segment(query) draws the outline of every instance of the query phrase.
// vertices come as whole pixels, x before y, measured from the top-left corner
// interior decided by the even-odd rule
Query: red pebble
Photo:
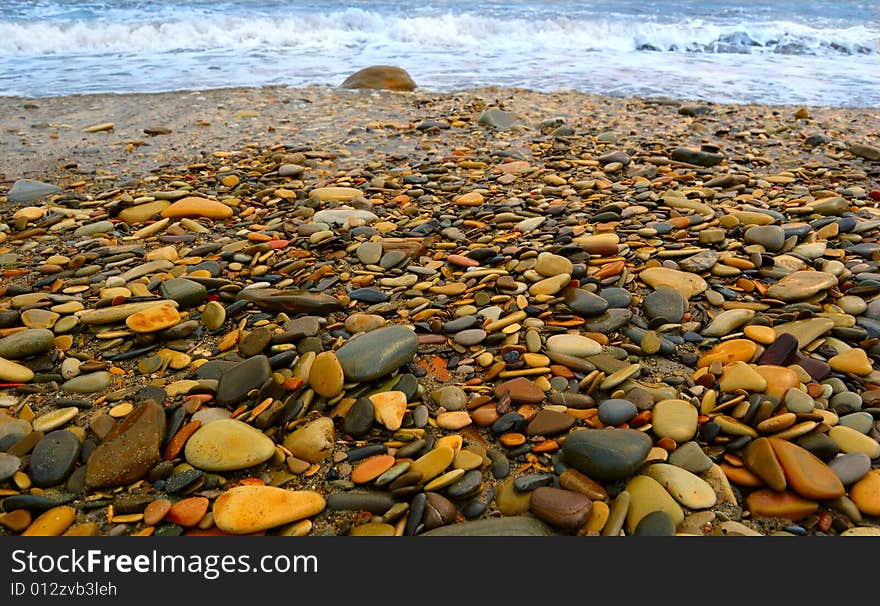
[[[880,190],[873,190],[868,194],[871,199],[876,200],[880,200]]]

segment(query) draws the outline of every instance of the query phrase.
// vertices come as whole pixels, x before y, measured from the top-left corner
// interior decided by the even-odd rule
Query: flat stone
[[[739,327],[748,322],[755,316],[756,311],[747,309],[732,309],[724,311],[717,315],[709,325],[701,331],[701,335],[709,337],[722,337],[736,331]]]
[[[573,416],[563,413],[548,409],[542,409],[530,420],[526,428],[526,434],[530,436],[540,435],[541,436],[555,436],[566,432],[575,424],[576,420]]]
[[[332,226],[347,226],[353,221],[363,222],[367,224],[372,224],[378,220],[378,216],[369,211],[351,208],[352,207],[339,207],[341,208],[325,209],[317,212],[312,218],[313,222],[318,223],[325,223]]]
[[[21,313],[21,320],[24,325],[31,329],[52,329],[60,317],[60,314],[48,310],[38,309],[30,309]]]
[[[207,471],[231,471],[249,468],[260,464],[271,458],[275,451],[274,442],[259,430],[236,419],[220,419],[199,428],[186,443],[184,452],[187,462],[194,467]]]
[[[686,401],[677,399],[667,399],[656,403],[652,410],[652,431],[660,438],[669,438],[674,440],[678,443],[682,443],[691,439],[696,434],[699,413],[696,407]]]
[[[297,458],[313,463],[320,463],[333,451],[335,436],[334,422],[328,417],[319,417],[300,426],[285,438],[283,445]]]
[[[336,356],[342,366],[346,380],[360,382],[376,379],[396,370],[413,358],[418,348],[418,339],[413,331],[401,325],[390,325],[360,335],[348,341],[336,351]]]
[[[62,505],[63,506],[53,507],[44,512],[39,516],[22,532],[21,536],[61,536],[73,523],[76,517],[76,509],[70,506]]]
[[[125,208],[119,212],[118,216],[121,221],[129,225],[142,223],[159,216],[161,212],[171,205],[171,202],[166,200],[156,200]]]
[[[586,495],[570,490],[543,486],[538,488],[531,492],[529,509],[533,515],[553,526],[565,530],[574,531],[584,526],[592,508],[592,502]]]
[[[454,458],[454,453],[453,449],[447,446],[442,446],[433,449],[412,463],[409,470],[411,472],[419,472],[422,476],[422,482],[427,482],[439,475],[450,466]]]
[[[75,418],[79,412],[78,407],[62,407],[46,413],[35,419],[32,423],[34,431],[47,433],[61,427],[71,420]]]
[[[160,449],[165,436],[166,422],[164,409],[152,400],[148,400],[141,403],[108,433],[89,458],[86,465],[85,481],[87,486],[94,488],[114,487],[129,484],[143,478],[161,458]]]
[[[166,305],[156,306],[134,313],[126,318],[126,325],[133,331],[139,333],[149,333],[169,328],[178,324],[181,320],[180,314],[174,307]]]
[[[383,253],[383,247],[381,242],[369,241],[359,245],[355,251],[356,255],[361,262],[366,265],[374,265],[378,263]]]
[[[327,503],[320,493],[309,490],[290,490],[269,486],[248,485],[234,487],[219,496],[214,502],[212,510],[214,521],[217,527],[224,532],[239,535],[255,533],[307,518],[323,511]]]
[[[131,303],[126,303],[93,310],[87,310],[80,314],[80,319],[84,324],[93,325],[101,325],[114,323],[122,321],[135,313],[157,306],[168,306],[177,307],[177,302],[169,300],[157,300],[155,301],[150,301]]]
[[[828,463],[829,467],[846,487],[863,478],[871,469],[871,460],[865,453],[859,452],[844,454],[834,458]]]
[[[362,491],[341,492],[332,493],[327,496],[326,505],[328,509],[338,511],[367,511],[377,515],[381,515],[388,511],[394,504],[395,502],[391,495],[385,492],[371,491]]]
[[[573,243],[578,245],[587,253],[608,256],[616,255],[618,251],[620,239],[616,233],[604,233],[600,234],[592,234],[573,239]]]
[[[352,471],[351,480],[356,484],[363,484],[371,482],[393,467],[396,461],[393,455],[384,454],[370,457],[358,463]]]
[[[780,518],[798,521],[816,513],[818,509],[818,503],[788,491],[780,492],[769,489],[761,489],[751,492],[746,498],[746,505],[753,517]]]
[[[51,330],[45,329],[28,329],[23,331],[17,332],[0,339],[0,358],[4,358],[7,360],[16,360],[48,352],[52,346],[55,335]]]
[[[529,287],[529,293],[534,296],[545,295],[555,295],[564,289],[571,281],[571,276],[568,274],[562,274],[547,278],[545,278],[533,284]]]
[[[774,365],[759,365],[753,368],[755,371],[767,384],[762,392],[777,399],[783,399],[788,392],[796,388],[800,383],[797,373],[790,368]]]
[[[757,344],[750,340],[746,339],[732,339],[720,343],[701,356],[697,362],[697,368],[709,366],[714,362],[719,362],[723,365],[727,365],[733,362],[748,362],[752,360],[757,352]]]
[[[44,196],[61,193],[63,190],[59,187],[49,183],[28,179],[19,179],[14,182],[12,187],[7,194],[7,200],[11,203],[22,203],[32,201]]]
[[[359,70],[350,75],[340,84],[340,88],[351,89],[370,89],[404,91],[413,91],[417,86],[407,71],[399,67],[384,65],[374,65]]]
[[[590,338],[575,334],[558,334],[549,337],[546,342],[546,348],[548,352],[557,353],[582,358],[598,354],[602,352],[602,346],[597,342]]]
[[[106,389],[110,386],[112,375],[106,371],[99,371],[86,374],[82,374],[66,381],[61,386],[61,390],[76,393],[94,393],[102,391]]]
[[[626,514],[626,529],[629,534],[633,534],[640,520],[651,512],[662,511],[668,515],[676,528],[684,521],[684,513],[679,505],[663,487],[660,483],[649,476],[639,475],[630,479],[626,485],[626,491],[629,495],[630,501],[629,508]]]
[[[160,211],[160,215],[165,218],[194,218],[225,219],[231,217],[233,213],[233,209],[229,206],[218,201],[196,196],[188,196],[178,200]]]
[[[705,291],[708,285],[703,278],[695,274],[667,268],[663,267],[651,267],[642,270],[639,274],[639,279],[649,286],[655,289],[662,287],[667,287],[678,291],[685,299],[689,299]]]
[[[848,454],[861,452],[873,459],[880,457],[880,444],[872,438],[852,428],[840,425],[832,427],[829,431],[827,435],[837,444],[841,452]]]
[[[644,462],[652,446],[651,439],[643,432],[631,429],[604,429],[600,430],[584,429],[569,433],[563,445],[563,455],[566,463],[590,477],[600,481],[611,481],[623,479],[632,475]]]
[[[834,320],[827,318],[811,318],[804,320],[799,320],[787,323],[774,327],[777,337],[782,334],[790,334],[796,338],[798,343],[798,348],[803,348],[816,339],[834,328]]]
[[[767,296],[784,301],[797,301],[811,297],[820,292],[837,285],[838,281],[837,277],[821,271],[796,271],[786,276],[768,288]]]
[[[705,250],[678,261],[678,264],[681,270],[691,273],[701,273],[710,270],[717,262],[720,256],[717,252],[710,250]]]
[[[715,505],[716,501],[715,492],[709,484],[696,475],[678,466],[662,463],[655,463],[647,467],[646,474],[658,482],[678,503],[689,509],[706,509]]]
[[[763,436],[750,442],[743,451],[743,462],[746,468],[753,473],[772,489],[778,491],[784,491],[788,485],[785,472],[769,440]]]
[[[813,454],[790,442],[776,438],[770,437],[769,441],[777,458],[785,473],[789,488],[799,495],[808,499],[828,500],[843,496],[845,490],[843,485],[831,469]]]
[[[31,381],[34,377],[33,371],[28,367],[0,357],[0,382],[20,383],[25,383]]]
[[[722,393],[728,393],[740,390],[744,390],[756,393],[763,393],[767,387],[767,381],[756,371],[755,367],[739,360],[724,366],[722,374],[719,380],[719,388]]]
[[[444,408],[449,411],[458,411],[464,409],[467,402],[467,394],[459,387],[452,385],[446,385],[431,392],[430,396],[432,401],[439,407]]]
[[[257,389],[271,376],[272,372],[271,366],[267,357],[263,355],[256,355],[245,360],[226,370],[221,376],[217,385],[216,398],[217,404],[221,406],[228,406],[237,404],[246,398],[248,393],[252,390]]]
[[[519,377],[500,383],[496,386],[494,391],[496,398],[501,398],[506,393],[510,398],[512,402],[519,404],[535,404],[543,402],[546,398],[546,394],[537,384],[525,377]]]
[[[859,375],[868,375],[873,371],[873,366],[864,349],[858,348],[851,348],[832,357],[827,361],[829,365],[834,371]]]

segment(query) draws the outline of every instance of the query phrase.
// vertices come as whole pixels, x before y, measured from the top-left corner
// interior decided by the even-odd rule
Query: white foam
[[[839,28],[820,28],[793,22],[781,21],[720,25],[689,18],[673,24],[610,17],[580,20],[568,18],[545,19],[501,18],[468,13],[404,17],[391,17],[372,11],[354,8],[328,13],[275,17],[249,17],[233,15],[174,13],[170,20],[117,22],[81,21],[65,22],[0,22],[0,52],[13,56],[122,53],[129,54],[238,49],[254,51],[302,50],[312,52],[337,51],[340,47],[354,49],[417,49],[424,52],[475,49],[503,52],[511,50],[586,52],[592,50],[633,51],[649,48],[664,51],[732,52],[814,54],[878,53],[878,29],[874,24]]]

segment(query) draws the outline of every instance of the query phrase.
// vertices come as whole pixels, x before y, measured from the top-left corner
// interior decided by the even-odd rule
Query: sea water
[[[619,96],[669,97],[735,103],[798,104],[858,107],[880,107],[880,29],[877,2],[859,0],[592,0],[437,0],[430,2],[372,1],[207,0],[1,0],[0,5],[0,94],[38,97],[101,92],[151,92],[265,85],[337,85],[357,69],[378,63],[404,67],[422,89],[444,91],[498,85],[545,91],[573,90]]]

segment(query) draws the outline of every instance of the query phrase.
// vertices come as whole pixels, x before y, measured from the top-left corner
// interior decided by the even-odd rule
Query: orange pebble
[[[169,441],[166,447],[164,455],[164,459],[169,461],[175,458],[188,440],[192,435],[201,425],[201,420],[196,420],[188,423],[180,428]]]

